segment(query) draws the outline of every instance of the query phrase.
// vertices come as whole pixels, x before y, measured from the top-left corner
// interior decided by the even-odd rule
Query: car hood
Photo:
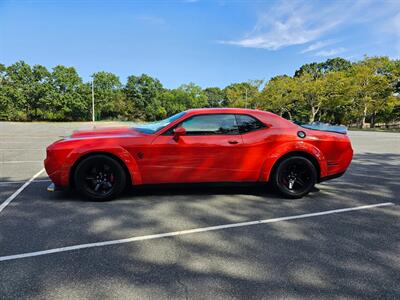
[[[128,137],[143,136],[143,134],[129,127],[108,127],[104,128],[97,128],[89,130],[80,130],[73,132],[70,138],[74,139],[77,138],[96,138],[107,137],[105,138],[114,137]]]

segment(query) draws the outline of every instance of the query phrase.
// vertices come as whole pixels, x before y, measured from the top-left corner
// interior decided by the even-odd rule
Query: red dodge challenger
[[[307,194],[317,182],[341,176],[347,169],[352,159],[353,152],[350,141],[345,132],[331,132],[328,126],[314,129],[302,127],[271,113],[259,110],[222,108],[224,109],[194,109],[179,113],[162,121],[130,127],[99,129],[74,132],[71,136],[55,142],[47,148],[47,157],[44,162],[46,171],[56,187],[72,187],[88,198],[99,201],[112,199],[119,195],[127,185],[159,184],[165,183],[222,182],[270,182],[284,196],[290,198],[299,198]]]

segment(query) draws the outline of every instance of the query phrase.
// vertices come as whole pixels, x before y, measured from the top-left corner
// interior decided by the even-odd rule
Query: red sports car
[[[107,200],[118,196],[127,185],[159,184],[165,183],[222,182],[270,182],[283,195],[290,198],[298,198],[307,194],[316,183],[343,175],[352,160],[353,150],[346,132],[330,132],[322,127],[318,130],[302,127],[271,113],[259,110],[221,108],[223,109],[194,109],[179,113],[161,121],[130,127],[99,129],[75,132],[69,137],[55,142],[47,148],[47,157],[44,162],[47,173],[56,187],[73,187],[86,197],[96,200]]]

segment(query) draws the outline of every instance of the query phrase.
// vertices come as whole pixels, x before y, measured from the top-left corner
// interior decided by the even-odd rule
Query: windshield
[[[174,121],[178,119],[183,116],[187,112],[180,112],[166,119],[159,121],[143,124],[137,124],[139,125],[132,127],[136,130],[140,132],[148,134],[152,134],[162,129]]]

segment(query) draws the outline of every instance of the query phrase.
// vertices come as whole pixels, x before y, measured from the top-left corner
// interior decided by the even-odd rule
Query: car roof
[[[259,112],[265,113],[269,113],[261,110],[252,109],[238,108],[198,108],[196,109],[191,109],[187,110],[187,112],[193,114],[212,113],[231,113],[248,114],[261,113]]]

